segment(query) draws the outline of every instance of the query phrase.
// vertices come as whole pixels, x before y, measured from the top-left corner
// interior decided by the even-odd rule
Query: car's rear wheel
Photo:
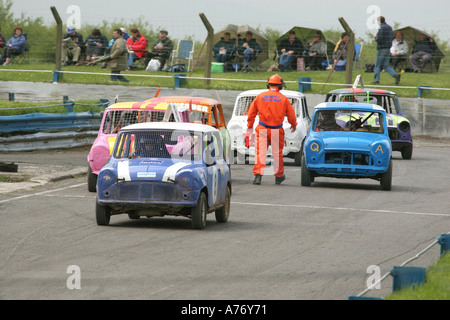
[[[387,191],[391,190],[392,184],[392,160],[390,160],[389,164],[388,169],[386,172],[381,175],[381,179],[380,182],[382,190],[386,190]]]
[[[226,194],[225,205],[222,207],[216,210],[215,213],[216,221],[220,223],[225,223],[228,221],[230,209],[231,191],[229,187],[227,187]]]
[[[88,165],[88,185],[88,191],[91,192],[96,192],[96,188],[97,180],[98,176],[92,172],[90,165]]]
[[[191,217],[192,227],[195,229],[204,229],[206,225],[206,218],[208,209],[207,202],[207,198],[205,193],[201,192],[198,199],[197,204],[196,206],[191,209]]]
[[[294,165],[297,166],[301,166],[302,160],[302,151],[298,151],[300,152],[296,152],[294,156]]]
[[[110,221],[111,212],[111,208],[107,206],[103,206],[97,203],[96,204],[96,221],[98,225],[108,225]]]
[[[304,186],[310,186],[312,181],[311,174],[310,170],[306,167],[305,158],[303,155],[301,162],[301,185]]]

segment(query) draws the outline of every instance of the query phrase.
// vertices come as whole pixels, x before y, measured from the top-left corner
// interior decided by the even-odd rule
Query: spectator
[[[125,44],[126,42],[130,36],[124,27],[121,27],[120,29],[122,33],[122,37],[125,41]]]
[[[349,35],[345,32],[341,34],[341,38],[336,45],[333,54],[333,59],[335,64],[339,57],[339,60],[346,60],[347,58],[347,45],[350,39]]]
[[[172,41],[168,36],[168,31],[164,29],[160,31],[160,35],[158,39],[153,43],[151,52],[147,52],[145,58],[145,65],[147,66],[151,59],[155,58],[160,61],[160,66],[159,70],[163,70],[168,59],[173,49],[173,45]]]
[[[93,61],[93,64],[100,62],[107,62],[107,66],[111,71],[111,81],[117,81],[117,80],[129,83],[129,80],[124,77],[120,75],[120,72],[127,69],[127,51],[125,42],[121,29],[115,29],[112,36],[114,40],[113,44],[110,51],[110,54]]]
[[[9,39],[4,49],[4,53],[6,58],[5,63],[2,65],[10,65],[11,63],[11,58],[12,56],[16,56],[21,54],[26,50],[26,46],[27,40],[25,36],[22,32],[22,28],[20,26],[16,26],[14,29],[14,33],[13,37]]]
[[[247,71],[248,73],[248,68],[250,61],[255,60],[257,56],[258,53],[262,52],[262,50],[260,46],[253,37],[253,35],[251,31],[247,31],[245,35],[245,39],[240,39],[238,45],[238,50],[237,48],[238,53],[240,56],[244,56],[244,66],[242,71],[246,73]]]
[[[2,34],[2,31],[0,27],[0,48],[2,49],[4,48],[6,44],[6,40]],[[4,56],[3,58],[3,54],[4,53],[0,54],[0,64],[3,64]]]
[[[391,60],[391,64],[394,70],[396,70],[399,63],[406,61],[406,56],[409,50],[409,47],[406,41],[403,40],[403,33],[399,31],[399,32],[396,33],[395,38],[392,42],[392,45],[390,49]]]
[[[105,55],[109,55],[111,51],[112,46],[115,40],[114,36],[110,41],[109,40],[108,46],[105,51]],[[122,38],[124,39],[126,45],[126,43],[127,39],[130,38],[129,34],[127,33],[125,28],[121,27],[123,28],[120,28]],[[102,64],[102,68],[106,68],[107,67],[107,63],[105,62],[103,63]]]
[[[306,55],[306,59],[305,63],[306,67],[306,70],[322,70],[322,66],[321,64],[324,59],[326,59],[327,48],[325,42],[322,41],[320,33],[316,33],[312,41],[308,43],[308,55]]]
[[[304,50],[304,47],[302,43],[296,36],[294,31],[290,31],[288,37],[289,38],[282,39],[278,48],[278,54],[280,55],[278,68],[282,71],[292,71],[292,64],[296,57],[302,55]]]
[[[147,49],[148,43],[144,35],[141,34],[137,28],[130,28],[131,35],[126,42],[126,45],[128,49],[129,54],[128,55],[128,71],[135,67],[134,65],[134,61],[141,58],[145,56]]]
[[[412,66],[414,72],[421,73],[426,63],[430,62],[434,53],[437,48],[436,43],[430,38],[421,32],[419,35],[419,41],[416,41],[413,48],[412,53],[409,57],[409,60]]]
[[[380,73],[382,68],[393,77],[395,78],[395,84],[399,84],[401,74],[396,72],[390,65],[390,49],[392,45],[393,38],[393,34],[392,27],[385,22],[385,18],[383,16],[379,16],[377,20],[380,27],[378,31],[374,36],[375,40],[377,44],[377,53],[375,65],[374,70],[374,81],[370,84],[379,84],[380,78]]]
[[[99,29],[94,28],[91,33],[86,39],[86,59],[89,65],[92,58],[96,58],[103,55],[105,51],[108,46],[108,41],[107,37],[103,34],[101,33]]]
[[[73,64],[80,65],[79,60],[83,51],[84,47],[83,35],[77,32],[73,26],[67,28],[67,33],[65,33],[63,37],[62,50],[62,65],[68,65]]]
[[[216,62],[224,63],[231,60],[232,59],[236,49],[235,48],[235,41],[230,39],[230,33],[226,32],[221,40],[215,44],[213,48],[214,56],[216,58]]]

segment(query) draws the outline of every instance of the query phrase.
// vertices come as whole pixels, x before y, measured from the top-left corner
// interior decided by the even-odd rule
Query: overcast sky
[[[54,21],[49,6],[55,6],[65,24],[74,13],[67,13],[67,9],[72,5],[76,5],[80,9],[79,22],[84,23],[95,24],[105,20],[113,22],[124,21],[131,21],[141,16],[148,20],[152,28],[163,27],[169,29],[169,36],[176,38],[181,38],[186,35],[194,36],[198,40],[204,40],[206,33],[198,13],[204,13],[216,32],[229,23],[239,25],[248,24],[255,28],[270,28],[284,32],[295,26],[312,27],[310,28],[343,30],[337,18],[342,16],[348,23],[358,37],[364,37],[367,32],[376,32],[373,28],[374,18],[379,14],[385,16],[388,24],[398,23],[399,27],[412,26],[430,33],[436,33],[441,40],[450,40],[450,20],[448,16],[450,11],[450,0],[335,0],[322,0],[318,1],[292,0],[277,1],[261,0],[137,0],[130,1],[98,0],[41,0],[37,1],[25,0],[13,0],[13,13],[17,15],[24,13],[28,16],[35,17],[43,17],[46,22]]]

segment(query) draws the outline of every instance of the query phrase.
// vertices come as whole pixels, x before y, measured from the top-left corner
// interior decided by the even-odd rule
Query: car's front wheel
[[[98,176],[92,172],[90,165],[88,165],[88,191],[91,192],[96,192],[96,188],[97,180]]]
[[[381,175],[380,183],[381,185],[382,190],[387,190],[387,191],[391,190],[392,184],[392,161],[391,159],[387,170],[387,171]]]
[[[226,194],[225,205],[222,207],[216,210],[215,213],[216,221],[220,223],[225,223],[228,221],[230,209],[231,193],[231,191],[229,187],[227,187]]]
[[[111,208],[107,206],[101,206],[97,201],[96,206],[96,221],[98,225],[108,225],[110,221],[111,212]]]
[[[305,158],[303,155],[301,162],[301,185],[304,186],[310,186],[312,181],[311,173],[309,169],[306,167]]]
[[[206,218],[208,209],[207,200],[206,194],[203,192],[201,192],[198,199],[197,205],[191,209],[191,217],[192,227],[195,229],[204,229],[206,225]]]
[[[406,147],[405,147],[401,150],[402,158],[406,160],[410,160],[412,157],[413,150],[413,146],[412,144]]]

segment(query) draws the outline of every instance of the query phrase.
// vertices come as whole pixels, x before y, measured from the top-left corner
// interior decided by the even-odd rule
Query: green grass
[[[0,116],[5,116],[20,115],[32,113],[65,113],[69,111],[64,106],[62,100],[58,101],[26,102],[12,101],[0,100]],[[104,110],[104,107],[99,104],[99,100],[75,100],[73,110],[75,112],[86,112],[90,111],[95,112],[100,112]],[[35,107],[41,107],[43,106],[47,106],[49,107],[37,108]]]
[[[239,72],[213,73],[211,77],[217,79],[225,79],[246,80],[246,81],[212,80],[208,86],[203,79],[190,79],[181,87],[186,88],[245,91],[246,90],[265,88],[265,82],[274,72],[259,71],[246,73]],[[450,76],[446,73],[437,73],[433,74],[427,73],[418,74],[412,73],[403,73],[399,88],[386,88],[395,92],[401,97],[417,97],[417,86],[421,85],[436,88],[450,88]],[[0,80],[13,81],[52,82],[53,76],[51,72],[55,66],[51,64],[26,64],[18,65],[4,66],[3,69],[27,70],[47,70],[47,72],[10,72],[0,71]],[[109,75],[111,71],[95,66],[91,67],[85,66],[69,66],[61,68],[63,71],[101,73],[99,74],[71,74],[67,73],[63,75],[62,83],[80,83],[109,85],[118,83],[110,81]],[[340,84],[345,82],[345,72],[334,72],[330,75],[330,71],[306,71],[302,72],[280,72],[289,89],[298,90],[298,77],[310,77],[312,82],[325,83],[335,83]],[[147,72],[143,70],[122,72],[131,75],[127,76],[132,82],[128,84],[121,84],[127,86],[174,87],[173,73],[163,72]],[[327,85],[322,89],[323,84],[313,84],[311,94],[324,94],[334,89],[343,88],[343,86]],[[450,100],[450,90],[433,90],[426,98]],[[353,72],[353,79],[360,73],[366,86],[373,80],[373,73],[366,73],[358,66]],[[381,74],[381,84],[387,86],[395,86],[393,78],[385,72]],[[187,72],[187,76],[204,78],[204,69],[196,68],[193,73]],[[142,75],[148,75],[156,77],[142,77]],[[412,87],[411,89],[401,87]]]
[[[450,300],[450,254],[444,254],[438,262],[426,270],[425,281],[423,285],[414,288],[410,287],[394,292],[385,298],[385,300]]]

